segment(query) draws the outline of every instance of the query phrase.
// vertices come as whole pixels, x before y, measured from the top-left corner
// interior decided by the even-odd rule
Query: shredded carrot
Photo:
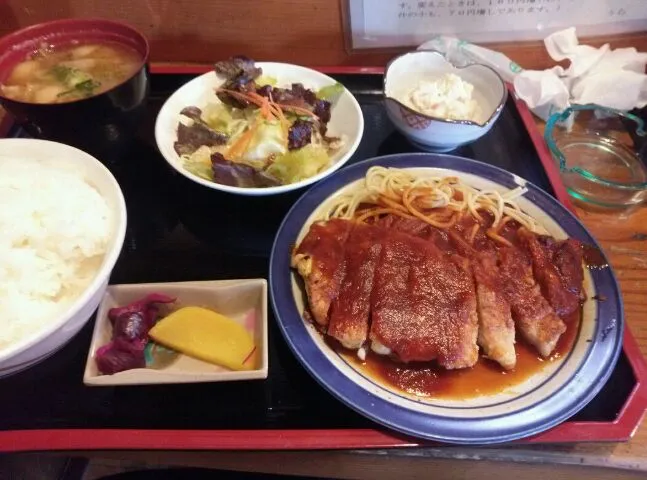
[[[258,127],[259,122],[254,122],[238,139],[234,144],[230,146],[225,156],[229,159],[233,159],[241,155],[248,147]]]
[[[258,101],[269,101],[271,100],[266,97],[258,94],[259,93],[254,92],[250,92],[246,95],[249,95],[249,97]]]
[[[226,93],[237,99],[247,101],[254,104],[259,107],[262,107],[262,102],[255,98],[249,95],[244,93],[226,89],[219,89],[216,91]]]
[[[272,118],[272,114],[269,102],[268,100],[264,98],[261,105],[260,110],[261,116],[267,120],[269,120]]]
[[[289,140],[289,134],[290,122],[286,118],[283,113],[280,107],[275,104],[270,104],[271,109],[280,123],[284,134],[284,138],[285,142],[284,143],[286,148],[288,148]]]
[[[268,99],[265,97],[253,92],[244,93],[222,88],[221,88],[216,91],[226,93],[238,99],[247,101],[261,108],[266,101],[271,105],[275,105],[283,110],[288,110],[300,114],[317,118],[317,115],[313,112],[305,108],[296,106],[280,104]]]
[[[257,106],[259,109],[259,116],[254,124],[246,131],[239,138],[228,150],[227,157],[232,159],[244,153],[252,139],[259,125],[260,118],[267,120],[278,120],[283,130],[286,145],[288,141],[288,134],[290,123],[284,115],[283,110],[290,111],[298,114],[310,116],[317,120],[319,119],[313,112],[305,108],[288,105],[283,105],[275,102],[271,99],[254,92],[240,92],[223,88],[220,88],[215,91],[226,93],[238,100],[245,101]]]
[[[277,104],[281,109],[286,110],[290,110],[296,113],[302,114],[303,115],[310,116],[316,119],[318,119],[317,115],[313,112],[305,108],[295,106],[279,104],[277,102],[276,106]]]
[[[255,92],[249,92],[247,95],[252,99],[259,101],[265,100],[269,102],[270,105],[276,106],[278,111],[284,110],[291,110],[295,112],[314,117],[317,117],[313,112],[305,108],[301,107],[281,104],[273,101],[273,99],[269,99],[266,97],[262,96]]]
[[[282,124],[282,125],[286,126],[290,125],[288,121],[285,117],[282,110],[278,105],[271,103],[270,106],[274,111],[276,116]]]

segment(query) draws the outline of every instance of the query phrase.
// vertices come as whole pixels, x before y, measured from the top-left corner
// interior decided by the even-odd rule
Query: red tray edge
[[[140,450],[285,450],[308,449],[312,450],[365,448],[411,447],[439,445],[427,442],[421,443],[416,440],[387,431],[368,429],[307,430],[147,430],[125,429],[45,429],[41,430],[11,430],[0,432],[0,451],[11,452],[49,450],[115,450],[119,449]],[[565,422],[543,433],[514,442],[518,444],[626,441],[631,438],[640,424],[647,410],[647,364],[630,329],[625,327],[623,348],[636,378],[636,384],[614,422]],[[560,177],[559,172],[526,104],[516,96],[512,87],[508,85],[512,97],[557,197],[568,209],[574,212],[573,205]],[[152,74],[199,74],[212,70],[209,65],[152,64],[150,69]],[[311,67],[324,73],[351,74],[383,74],[384,67],[363,67],[341,66],[337,67]],[[10,117],[5,115],[0,123],[0,138],[6,136],[12,123]]]

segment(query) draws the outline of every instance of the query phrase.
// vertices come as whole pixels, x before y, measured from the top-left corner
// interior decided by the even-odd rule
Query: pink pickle
[[[257,310],[253,309],[246,313],[243,323],[244,328],[253,335],[255,331],[256,323],[256,311]]]

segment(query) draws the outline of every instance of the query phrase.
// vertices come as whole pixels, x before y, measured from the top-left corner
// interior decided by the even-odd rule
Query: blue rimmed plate
[[[539,433],[561,423],[585,406],[600,390],[613,370],[622,346],[623,310],[618,285],[611,268],[586,271],[584,285],[588,300],[584,303],[581,325],[570,353],[546,364],[543,369],[520,383],[496,393],[462,399],[452,399],[411,396],[396,390],[347,360],[330,347],[312,325],[303,319],[304,296],[296,275],[290,268],[291,249],[307,232],[310,225],[336,196],[348,191],[362,179],[369,168],[376,165],[409,169],[415,174],[456,176],[478,189],[497,189],[503,192],[521,185],[527,186],[527,193],[517,200],[518,205],[540,222],[547,232],[557,238],[573,237],[596,247],[596,241],[580,222],[550,195],[519,177],[496,167],[455,156],[423,153],[384,156],[368,160],[348,167],[316,185],[300,198],[287,215],[277,233],[270,262],[270,292],[275,314],[284,337],[299,360],[315,379],[345,404],[371,419],[392,429],[417,437],[451,443],[476,444],[510,441]],[[596,298],[607,299],[601,303]]]

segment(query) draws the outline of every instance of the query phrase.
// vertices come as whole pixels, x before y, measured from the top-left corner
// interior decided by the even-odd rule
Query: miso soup
[[[15,66],[0,88],[0,92],[8,98],[29,103],[61,103],[74,101],[100,94],[120,84],[136,73],[141,66],[142,58],[135,50],[123,45],[112,43],[80,43],[65,46],[41,49]]]

